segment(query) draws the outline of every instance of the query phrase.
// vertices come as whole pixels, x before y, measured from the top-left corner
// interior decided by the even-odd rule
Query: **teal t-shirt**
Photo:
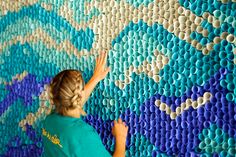
[[[85,122],[82,118],[78,118],[66,116],[63,116],[57,113],[53,112],[45,118],[42,123],[42,134],[44,151],[42,156],[45,157],[111,157],[111,154],[107,151],[100,138],[100,137],[94,128]]]

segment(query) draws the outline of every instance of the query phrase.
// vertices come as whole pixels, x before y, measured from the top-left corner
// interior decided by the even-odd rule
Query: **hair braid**
[[[81,73],[77,73],[79,74],[76,77],[76,81],[75,86],[74,95],[71,99],[72,106],[74,107],[74,106],[78,107],[81,112],[82,115],[86,115],[85,111],[83,110],[83,106],[81,104],[82,99],[81,94],[82,91],[84,87],[84,85],[82,87],[81,84],[84,84]]]

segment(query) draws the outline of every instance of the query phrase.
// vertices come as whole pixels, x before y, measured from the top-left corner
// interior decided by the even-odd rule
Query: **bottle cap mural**
[[[0,156],[41,156],[43,151],[41,128],[41,122],[53,109],[48,100],[47,90],[51,79],[60,71],[71,68],[80,70],[86,83],[91,78],[94,69],[95,58],[100,51],[108,51],[108,62],[111,70],[105,79],[98,84],[84,107],[87,114],[83,119],[95,128],[107,150],[112,154],[115,148],[115,142],[111,132],[112,121],[121,117],[129,127],[126,145],[126,157],[197,156],[205,157],[212,156],[236,156],[236,0],[91,0],[37,0],[19,1],[0,0],[0,87],[0,124]]]

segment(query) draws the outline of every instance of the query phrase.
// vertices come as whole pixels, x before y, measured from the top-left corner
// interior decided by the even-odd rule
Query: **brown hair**
[[[80,71],[79,70],[71,69],[67,69],[69,70],[64,70],[57,74],[52,80],[49,86],[49,90],[48,92],[50,104],[55,105],[55,111],[60,114],[62,115],[66,115],[67,111],[73,109],[77,107],[79,108],[80,112],[79,114],[86,115],[85,111],[83,109],[82,98],[81,93],[84,89],[84,84],[85,84]]]

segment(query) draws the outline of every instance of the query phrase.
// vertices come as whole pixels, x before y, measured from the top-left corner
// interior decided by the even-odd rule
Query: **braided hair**
[[[80,112],[78,113],[81,115],[86,115],[85,111],[83,109],[82,98],[82,94],[81,94],[84,89],[84,85],[85,85],[81,72],[79,70],[71,69],[67,69],[69,70],[64,70],[57,74],[52,80],[49,86],[49,90],[48,92],[50,104],[54,105],[55,111],[56,112],[62,115],[66,115],[67,111],[73,109],[78,108]]]

